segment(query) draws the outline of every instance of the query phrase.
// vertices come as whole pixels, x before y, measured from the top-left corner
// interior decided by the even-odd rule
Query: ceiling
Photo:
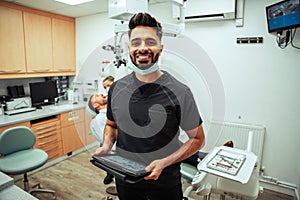
[[[108,1],[110,0],[96,0],[89,2],[77,5],[69,5],[55,1],[56,0],[6,0],[6,1],[14,3],[41,10],[62,15],[76,18],[79,17],[107,12],[108,12]],[[166,2],[171,0],[148,0],[149,4],[154,4]]]

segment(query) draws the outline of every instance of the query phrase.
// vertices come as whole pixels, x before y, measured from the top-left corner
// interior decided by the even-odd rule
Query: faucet
[[[58,100],[66,96],[62,95],[61,96],[55,97],[54,100],[55,106],[59,101]]]

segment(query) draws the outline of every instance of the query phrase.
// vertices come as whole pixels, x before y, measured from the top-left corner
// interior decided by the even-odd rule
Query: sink
[[[50,107],[50,109],[55,110],[66,110],[73,109],[73,105],[69,104],[64,104],[62,105],[55,105]]]

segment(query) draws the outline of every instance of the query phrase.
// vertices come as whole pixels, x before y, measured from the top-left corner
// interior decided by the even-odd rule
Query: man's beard
[[[132,56],[130,56],[132,63],[140,69],[143,70],[145,70],[149,68],[155,63],[157,62],[160,55],[160,53],[157,53],[155,57],[154,56],[154,55],[152,51],[149,51],[145,52],[142,53],[140,52],[135,52],[134,55],[134,59],[132,59]],[[143,61],[139,61],[140,64],[137,64],[136,60],[137,58],[136,54],[142,55],[140,56],[147,55],[151,54],[151,63],[145,62],[147,63],[143,63]]]

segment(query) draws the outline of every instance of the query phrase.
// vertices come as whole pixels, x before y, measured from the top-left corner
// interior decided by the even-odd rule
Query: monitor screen
[[[267,6],[266,8],[266,12],[268,27],[268,31],[269,33],[273,32],[277,32],[293,28],[299,27],[300,25],[300,6],[299,2],[300,0],[285,0],[272,5]]]
[[[30,89],[30,94],[33,108],[34,107],[40,107],[44,105],[54,104],[55,102],[54,98],[57,97],[58,97],[58,93],[56,81],[48,81],[44,82],[41,82],[29,83]]]

